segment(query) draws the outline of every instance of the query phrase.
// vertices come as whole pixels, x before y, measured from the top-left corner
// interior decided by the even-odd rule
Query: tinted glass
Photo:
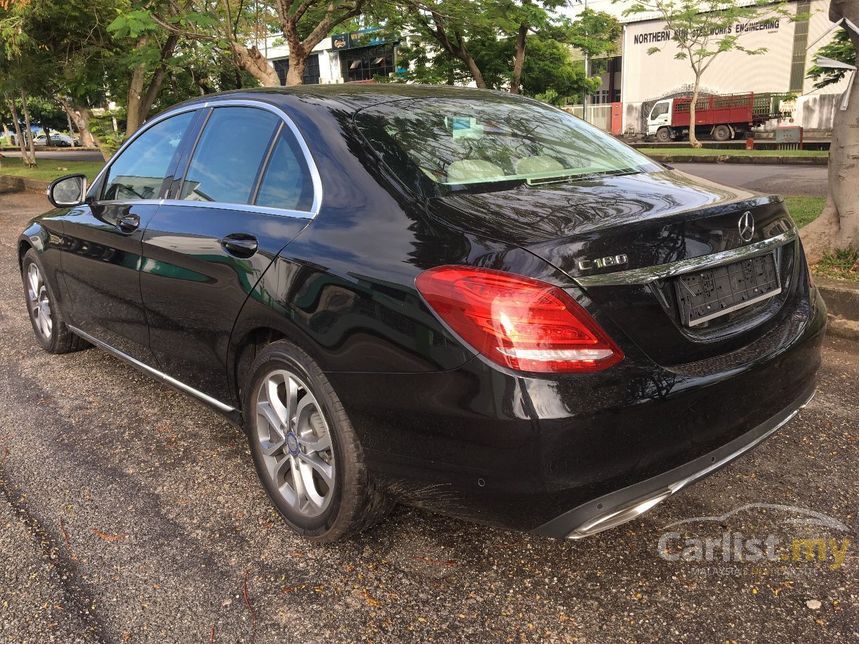
[[[104,200],[123,200],[158,199],[163,181],[168,171],[172,159],[193,117],[194,112],[186,112],[155,124],[135,139],[110,166],[103,194]]]
[[[250,202],[258,173],[276,126],[281,121],[277,116],[265,110],[239,107],[216,108],[208,121],[195,150],[183,184],[180,199],[245,204]]]
[[[385,156],[394,146],[424,174],[438,184],[451,186],[509,181],[547,181],[605,174],[621,174],[654,170],[658,167],[647,158],[594,127],[562,111],[536,102],[483,97],[479,99],[419,99],[398,101],[361,111],[358,116],[359,123],[371,146]]]
[[[291,133],[283,130],[271,156],[255,202],[257,205],[303,211],[310,211],[313,201],[313,184],[303,155]]]

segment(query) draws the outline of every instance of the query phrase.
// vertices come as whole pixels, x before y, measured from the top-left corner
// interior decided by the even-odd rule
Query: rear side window
[[[159,198],[162,185],[176,151],[193,117],[194,112],[186,112],[157,123],[137,137],[110,165],[102,196],[103,200],[138,200]]]
[[[241,107],[223,107],[214,109],[206,124],[192,157],[179,197],[184,200],[207,201],[226,203],[249,204],[252,198],[258,174],[277,127],[281,121],[277,116],[265,110]]]
[[[285,127],[279,136],[271,155],[255,201],[256,205],[300,211],[310,211],[313,203],[313,185],[308,168],[301,150],[291,133]]]

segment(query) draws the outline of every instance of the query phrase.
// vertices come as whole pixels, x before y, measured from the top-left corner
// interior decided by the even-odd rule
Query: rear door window
[[[222,107],[214,109],[206,124],[194,151],[178,199],[224,203],[251,204],[260,170],[275,133],[281,121],[276,115],[266,110],[247,107]]]

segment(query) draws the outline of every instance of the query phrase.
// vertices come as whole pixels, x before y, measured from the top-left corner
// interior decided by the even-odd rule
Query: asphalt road
[[[827,167],[814,165],[784,165],[776,164],[770,165],[727,163],[678,163],[672,165],[678,169],[688,173],[730,186],[737,186],[768,193],[772,192],[783,195],[800,195],[827,196]]]
[[[400,507],[386,522],[353,539],[330,547],[309,546],[280,523],[258,485],[241,433],[210,410],[95,349],[64,356],[49,356],[36,345],[24,308],[15,255],[15,238],[30,215],[48,206],[40,195],[0,195],[0,491],[0,640],[5,641],[553,641],[857,641],[857,504],[858,500],[857,343],[834,338],[827,341],[818,395],[811,405],[758,449],[676,496],[634,523],[579,542],[556,541],[493,529]],[[700,520],[681,528],[685,536],[720,536],[727,529],[760,539],[807,530],[827,533],[826,549],[843,554],[823,562],[767,561],[763,563],[668,560],[657,552],[668,525],[688,518],[722,515],[750,504],[791,505],[801,510],[755,506],[716,522]],[[820,514],[811,529],[788,523],[789,515],[811,517],[802,508]],[[715,414],[732,412],[728,401]]]

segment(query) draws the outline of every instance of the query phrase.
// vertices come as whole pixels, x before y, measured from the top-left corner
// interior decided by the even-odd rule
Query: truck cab
[[[665,99],[656,102],[653,106],[647,120],[647,136],[656,136],[659,141],[668,141],[673,137],[670,129],[671,123],[672,105],[673,99]]]

